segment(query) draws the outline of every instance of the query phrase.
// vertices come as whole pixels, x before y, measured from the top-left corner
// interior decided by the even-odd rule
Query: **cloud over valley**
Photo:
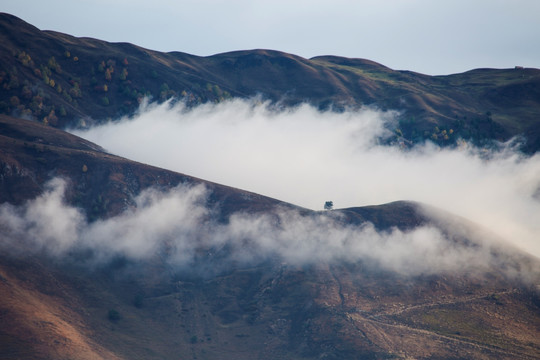
[[[75,256],[91,266],[107,263],[119,256],[135,261],[158,259],[178,269],[197,268],[218,271],[240,264],[251,264],[272,259],[294,265],[340,262],[357,263],[406,275],[417,275],[494,270],[527,279],[538,276],[537,262],[518,254],[516,247],[540,258],[540,207],[539,192],[540,156],[524,156],[508,146],[493,150],[480,149],[470,145],[445,150],[429,143],[406,149],[386,143],[398,114],[369,108],[342,112],[320,111],[308,105],[291,108],[282,108],[255,100],[236,100],[188,108],[182,103],[144,104],[135,116],[76,133],[121,156],[280,199],[310,209],[321,210],[325,201],[332,200],[337,209],[383,203],[405,199],[424,203],[419,213],[431,220],[414,228],[378,228],[369,222],[355,223],[342,211],[307,211],[285,207],[262,213],[249,213],[237,208],[225,221],[209,189],[203,185],[181,185],[167,190],[145,189],[129,202],[132,206],[116,216],[90,221],[83,210],[67,204],[64,198],[70,179],[51,179],[40,196],[20,206],[0,204],[0,246],[2,251],[45,253],[54,257]]]
[[[540,155],[525,156],[509,147],[493,150],[480,149],[468,144],[452,149],[442,149],[429,143],[404,151],[398,147],[380,144],[380,140],[392,134],[388,129],[396,120],[397,113],[366,109],[336,113],[330,111],[322,112],[308,105],[292,108],[278,109],[256,100],[236,100],[217,104],[207,104],[187,109],[183,103],[144,104],[135,116],[77,133],[116,154],[212,181],[262,194],[312,209],[321,209],[326,200],[332,200],[337,208],[377,204],[400,200],[412,200],[426,203],[464,217],[485,227],[504,239],[536,256],[540,256],[540,202],[538,194],[540,187]]]

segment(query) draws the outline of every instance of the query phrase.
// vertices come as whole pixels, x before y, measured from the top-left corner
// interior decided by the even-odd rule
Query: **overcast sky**
[[[3,0],[0,10],[17,16],[43,30],[54,30],[78,36],[92,37],[114,42],[129,42],[151,49],[162,51],[180,51],[196,55],[206,56],[229,51],[261,48],[285,51],[308,58],[319,55],[334,55],[369,59],[398,70],[410,70],[433,75],[455,73],[481,67],[508,68],[517,65],[540,68],[540,1],[534,0],[308,0],[108,0]]]

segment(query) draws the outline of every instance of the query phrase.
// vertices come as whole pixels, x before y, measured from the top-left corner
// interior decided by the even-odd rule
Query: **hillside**
[[[538,341],[539,299],[528,290],[498,277],[473,279],[468,276],[422,276],[411,279],[387,272],[370,272],[361,264],[322,264],[306,267],[272,264],[233,269],[226,273],[208,278],[184,276],[159,263],[137,264],[118,262],[104,268],[90,270],[71,265],[58,265],[34,256],[8,260],[4,254],[0,260],[1,290],[0,357],[23,359],[174,359],[178,358],[203,359],[277,359],[384,359],[388,358],[447,359],[538,359],[540,348]]]
[[[86,216],[91,220],[117,215],[133,204],[133,198],[145,188],[154,187],[166,189],[182,184],[191,185],[203,182],[212,193],[212,202],[219,202],[225,215],[237,207],[257,211],[263,211],[278,205],[279,201],[244,191],[212,183],[199,179],[128,160],[107,153],[97,145],[63,131],[32,121],[13,118],[0,114],[0,198],[0,203],[22,204],[26,201],[34,198],[43,192],[47,181],[54,177],[70,179],[65,199],[71,205],[80,207],[86,210]]]
[[[192,260],[187,267],[174,261],[174,248],[136,258],[120,252],[95,263],[96,248],[71,248],[58,254],[38,238],[26,238],[8,227],[9,222],[2,222],[0,268],[0,358],[35,359],[208,359],[234,358],[241,359],[352,359],[419,358],[540,359],[540,298],[533,284],[540,282],[539,260],[509,249],[492,247],[493,262],[455,272],[415,273],[397,272],[364,257],[356,260],[283,261],[278,253],[267,258],[261,252],[249,262],[234,260],[237,252],[249,254],[249,239],[238,249],[234,243],[216,247],[204,237],[192,233],[196,241]],[[60,176],[68,180],[65,203],[85,210],[90,231],[95,223],[111,226],[138,207],[137,196],[150,186],[166,191],[180,184],[191,186],[202,183],[212,192],[204,203],[215,211],[195,229],[203,229],[214,224],[233,224],[237,215],[258,223],[269,214],[285,227],[291,215],[312,236],[328,227],[310,229],[310,223],[358,226],[370,222],[383,234],[395,227],[406,233],[424,225],[436,226],[449,235],[449,241],[473,254],[480,243],[464,236],[472,225],[460,220],[450,227],[437,222],[418,204],[406,202],[317,213],[254,194],[134,162],[108,154],[98,146],[57,129],[31,121],[0,116],[1,142],[1,214],[17,215],[5,202],[27,206],[37,196],[48,191],[48,180]],[[516,269],[530,279],[516,278],[506,269]],[[45,220],[54,222],[55,213]],[[455,233],[456,225],[464,233]]]
[[[109,43],[95,39],[79,38],[51,31],[42,31],[9,14],[0,14],[0,84],[3,90],[0,96],[0,113],[33,119],[56,127],[85,126],[132,114],[145,96],[160,102],[171,98],[180,99],[193,106],[208,101],[223,101],[232,97],[250,97],[257,96],[287,105],[309,102],[321,108],[341,109],[366,105],[401,111],[400,121],[395,129],[397,141],[418,143],[429,139],[444,146],[454,144],[459,137],[482,144],[494,140],[506,140],[520,134],[528,140],[523,150],[534,152],[539,149],[540,69],[479,69],[447,76],[428,76],[407,71],[396,71],[368,60],[325,56],[306,59],[290,54],[268,50],[239,51],[206,57],[200,57],[178,52],[161,53],[126,43]]]

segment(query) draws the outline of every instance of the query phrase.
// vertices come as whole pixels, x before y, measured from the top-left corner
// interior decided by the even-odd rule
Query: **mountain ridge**
[[[372,106],[385,110],[392,109],[400,113],[395,140],[416,143],[430,140],[442,146],[455,144],[458,139],[470,140],[482,145],[490,141],[506,141],[521,134],[527,141],[523,150],[534,153],[540,146],[538,111],[540,100],[540,70],[531,68],[501,69],[477,69],[460,74],[430,76],[407,71],[396,71],[366,59],[353,59],[334,56],[319,56],[308,59],[274,50],[243,50],[203,57],[180,52],[162,53],[127,43],[112,43],[90,38],[78,38],[52,31],[42,31],[9,14],[0,14],[2,45],[0,61],[4,70],[0,84],[6,90],[0,98],[0,113],[22,116],[63,128],[116,119],[134,113],[145,96],[159,102],[172,98],[182,100],[193,106],[210,101],[222,101],[236,97],[246,98],[256,96],[286,105],[293,105],[306,102],[320,108],[338,110],[351,107]]]

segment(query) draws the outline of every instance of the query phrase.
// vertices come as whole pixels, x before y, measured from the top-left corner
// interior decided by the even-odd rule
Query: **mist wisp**
[[[42,195],[18,207],[5,204],[0,206],[0,245],[3,251],[44,253],[54,257],[65,258],[77,253],[92,254],[84,260],[91,266],[105,264],[118,257],[139,261],[158,259],[177,269],[192,267],[199,265],[216,273],[236,265],[256,264],[272,258],[294,265],[342,262],[360,262],[407,276],[430,274],[476,272],[497,270],[504,264],[503,272],[512,277],[528,278],[532,270],[527,263],[504,253],[495,243],[466,239],[466,232],[455,235],[438,226],[423,226],[405,232],[395,228],[378,232],[372,224],[351,225],[345,222],[338,211],[316,212],[304,216],[296,210],[278,208],[263,214],[233,213],[226,224],[217,221],[217,209],[208,207],[209,191],[202,185],[189,186],[181,185],[165,192],[150,188],[140,193],[135,199],[135,206],[114,217],[89,223],[81,210],[67,205],[63,197],[67,181],[57,178],[51,181]]]

